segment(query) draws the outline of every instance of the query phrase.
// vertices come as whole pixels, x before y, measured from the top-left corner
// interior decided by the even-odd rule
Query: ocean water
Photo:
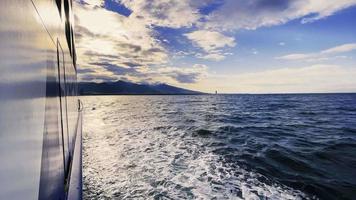
[[[83,153],[84,199],[356,199],[356,94],[300,94],[298,95],[212,95],[190,96],[98,96],[82,97],[85,106],[84,115]]]

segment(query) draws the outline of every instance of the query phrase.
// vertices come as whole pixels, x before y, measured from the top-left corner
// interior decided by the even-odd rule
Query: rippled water
[[[83,142],[84,164],[84,199],[356,199],[356,94],[320,95],[224,95],[190,96],[102,96],[82,97],[85,105]]]

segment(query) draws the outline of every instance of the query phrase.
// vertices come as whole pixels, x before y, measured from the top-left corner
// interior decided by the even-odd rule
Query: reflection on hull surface
[[[0,5],[0,155],[1,162],[0,171],[0,199],[81,199],[81,121],[80,102],[78,98],[75,45],[74,47],[72,0],[57,0],[53,1],[41,0],[1,0]]]

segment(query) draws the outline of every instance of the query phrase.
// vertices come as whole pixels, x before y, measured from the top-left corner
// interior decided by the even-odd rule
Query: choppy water
[[[194,96],[104,96],[82,97],[85,105],[83,142],[84,148],[84,199],[356,199],[356,94],[320,95],[228,95]]]

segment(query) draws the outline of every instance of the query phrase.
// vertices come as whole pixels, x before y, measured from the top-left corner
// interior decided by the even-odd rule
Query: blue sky
[[[265,93],[288,92],[356,92],[356,27],[353,22],[356,17],[356,0],[327,1],[323,0],[188,0],[108,0],[78,0],[75,4],[78,58],[80,77],[82,81],[110,81],[123,80],[135,82],[162,83],[208,92],[218,91],[229,93]]]

